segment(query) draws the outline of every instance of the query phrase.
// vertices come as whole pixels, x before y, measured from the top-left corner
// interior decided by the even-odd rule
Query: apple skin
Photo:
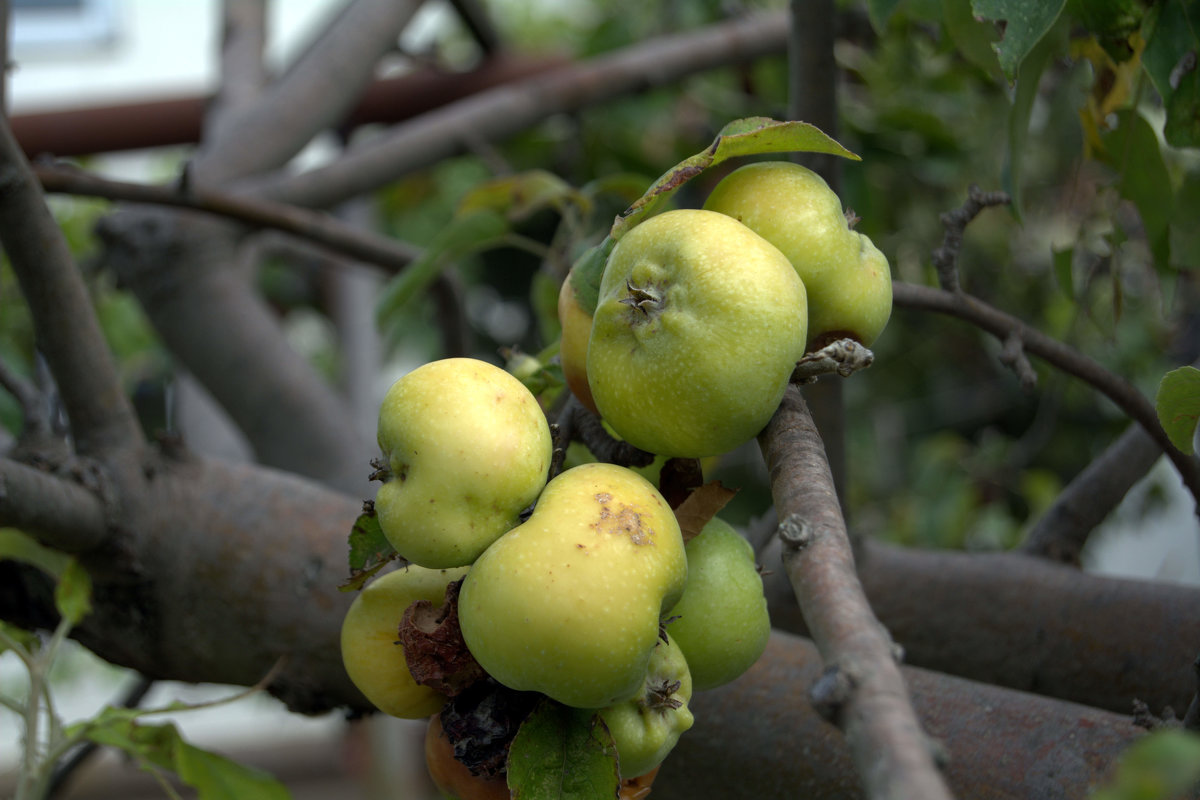
[[[872,345],[887,325],[892,306],[892,283],[888,261],[867,236],[850,228],[839,198],[816,172],[791,162],[767,161],[744,165],[723,178],[707,197],[703,207],[735,218],[767,239],[785,254],[803,280],[808,294],[808,350],[814,350],[838,338],[852,338],[866,346]]]
[[[680,736],[692,726],[694,718],[687,704],[691,700],[693,686],[686,659],[682,651],[668,635],[666,642],[660,639],[650,660],[642,690],[634,698],[598,711],[616,743],[621,778],[626,778],[644,774],[657,767],[675,746]]]
[[[688,574],[681,532],[671,509],[653,485],[632,470],[606,463],[591,463],[566,470],[548,483],[530,518],[498,539],[472,566],[459,595],[459,623],[469,651],[494,679],[514,690],[540,692],[569,706],[596,710],[629,699],[641,690],[658,635],[662,612],[677,602]]]
[[[558,299],[557,310],[561,327],[560,360],[565,380],[573,395],[588,409],[598,414],[587,377],[586,361],[593,317],[582,308],[569,274],[561,286]]]
[[[807,328],[806,288],[780,250],[731,217],[710,211],[685,209],[665,212],[638,225],[618,240],[605,267],[586,360],[588,379],[597,408],[614,430],[634,446],[662,456],[697,458],[723,454],[759,434],[778,405],[794,367],[803,354]]]
[[[411,565],[382,575],[367,585],[352,602],[343,620],[340,640],[343,663],[353,683],[373,705],[389,715],[409,719],[425,718],[437,712],[448,701],[445,696],[429,687],[415,683],[408,669],[403,648],[397,643],[398,629],[405,610],[417,600],[426,600],[440,607],[444,600],[447,585],[465,575],[468,568],[436,570]]]
[[[689,576],[682,598],[668,613],[668,618],[679,617],[669,622],[668,629],[687,659],[694,689],[700,691],[720,686],[737,678],[754,664],[766,649],[771,627],[761,576],[758,571],[753,546],[726,522],[714,517],[685,547],[689,566]]]
[[[396,381],[384,396],[379,413],[378,441],[392,474],[378,490],[374,504],[383,533],[399,554],[416,564],[433,569],[469,565],[491,542],[518,523],[520,513],[534,501],[545,484],[553,449],[548,422],[536,399],[519,380],[498,367],[477,359],[449,358],[424,364]]]

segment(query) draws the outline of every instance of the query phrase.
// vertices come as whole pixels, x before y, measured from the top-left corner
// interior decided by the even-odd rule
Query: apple
[[[597,709],[627,700],[641,691],[658,636],[661,614],[678,600],[686,580],[687,564],[681,533],[671,508],[651,483],[631,470],[607,463],[589,463],[566,470],[548,483],[529,519],[499,538],[474,562],[459,595],[459,621],[466,646],[485,671],[499,682],[518,691],[538,691],[568,706]]]
[[[808,350],[815,350],[839,338],[851,338],[869,347],[882,332],[891,314],[892,288],[888,261],[866,235],[851,229],[840,200],[818,174],[798,164],[781,161],[767,161],[744,165],[723,178],[705,199],[704,208],[726,214],[748,226],[784,252],[804,282],[808,295]]]
[[[572,284],[571,275],[569,274],[561,286],[558,298],[557,311],[561,327],[560,360],[565,380],[572,393],[583,405],[594,413],[599,413],[595,405],[587,378],[586,361],[593,317],[584,309]]]
[[[400,555],[416,564],[433,569],[468,565],[501,534],[518,524],[520,514],[536,499],[547,479],[553,446],[548,423],[536,399],[520,381],[497,366],[474,358],[451,358],[427,363],[405,375],[389,388],[380,407],[377,439],[391,472],[376,494],[375,507],[382,532]]]
[[[758,571],[753,546],[725,521],[714,517],[685,547],[688,560],[688,579],[682,598],[668,613],[668,629],[687,659],[693,686],[698,691],[710,689],[732,681],[752,666],[766,649],[771,627],[761,575]]]
[[[409,672],[403,648],[397,641],[399,625],[406,609],[415,601],[426,600],[440,607],[444,600],[447,585],[465,575],[468,568],[431,569],[410,565],[380,576],[367,585],[352,602],[343,620],[340,641],[343,664],[353,683],[372,704],[389,715],[411,719],[425,718],[438,711],[447,701],[447,697],[427,686],[417,684]]]
[[[594,401],[602,416],[623,439],[643,450],[670,457],[704,457],[722,454],[757,436],[779,404],[795,364],[804,354],[807,325],[806,289],[785,256],[765,239],[730,217],[711,211],[685,209],[665,212],[638,225],[617,241],[604,270],[587,356],[587,374]]]
[[[675,746],[681,734],[693,725],[693,716],[687,704],[691,697],[693,688],[687,661],[682,651],[668,635],[666,640],[659,639],[652,655],[641,691],[634,698],[598,711],[612,736],[617,749],[620,775],[624,778],[645,774],[659,765]]]

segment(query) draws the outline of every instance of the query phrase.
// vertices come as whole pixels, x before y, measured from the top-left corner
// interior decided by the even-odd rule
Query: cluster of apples
[[[569,276],[559,294],[559,315],[564,327],[561,354],[564,375],[574,394],[632,445],[663,456],[702,457],[722,454],[756,436],[776,410],[797,361],[807,352],[847,337],[869,347],[884,329],[891,313],[892,293],[888,261],[867,236],[853,229],[837,196],[817,173],[791,162],[767,161],[744,165],[723,178],[709,194],[702,209],[680,209],[649,218],[617,240],[604,269],[593,314],[583,306],[576,284]]]
[[[449,700],[445,684],[415,679],[398,631],[406,611],[419,601],[441,608],[449,585],[458,582],[456,613],[463,644],[487,676],[512,690],[539,693],[569,707],[594,710],[614,739],[621,779],[631,781],[654,771],[694,719],[687,705],[693,692],[732,680],[752,665],[766,645],[770,624],[752,548],[733,528],[715,518],[686,544],[673,511],[654,485],[634,470],[604,462],[577,465],[548,480],[553,446],[549,424],[536,398],[514,376],[482,360],[455,358],[427,363],[401,378],[387,392],[380,410],[378,438],[387,466],[373,506],[383,534],[408,564],[372,580],[353,601],[342,624],[341,651],[348,675],[373,705],[395,717],[422,718],[437,714]],[[431,723],[429,748],[442,736],[440,723]]]
[[[464,680],[457,665],[447,680],[416,677],[402,628],[416,604],[447,611],[478,674],[510,690],[539,694],[566,707],[589,710],[612,736],[620,779],[642,788],[693,721],[688,705],[693,693],[722,685],[744,673],[763,653],[771,628],[753,549],[738,532],[715,516],[686,540],[674,512],[657,488],[638,472],[618,465],[589,462],[550,476],[554,444],[542,406],[524,384],[498,367],[474,359],[448,359],[424,365],[394,383],[381,404],[378,439],[387,463],[374,505],[382,534],[408,564],[371,581],[351,605],[343,623],[341,646],[347,673],[369,701],[386,713],[407,718],[432,717],[426,742],[431,774],[448,795],[472,796],[464,781],[488,787],[483,796],[508,796],[503,775],[479,779],[430,755],[450,752],[438,715]],[[703,209],[667,211],[643,221],[620,237],[605,260],[594,312],[584,306],[570,277],[560,290],[561,363],[570,390],[630,444],[660,456],[694,458],[723,454],[757,435],[778,405],[796,363],[807,351],[844,337],[869,345],[886,325],[892,304],[887,259],[847,222],[838,198],[814,172],[786,162],[765,162],[736,169],[714,188]]]

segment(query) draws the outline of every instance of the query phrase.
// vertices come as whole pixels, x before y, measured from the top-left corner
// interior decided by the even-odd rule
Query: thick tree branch
[[[221,4],[220,75],[219,88],[206,114],[204,140],[217,141],[225,136],[224,127],[258,99],[268,80],[264,59],[267,30],[267,0],[224,0]]]
[[[1068,345],[1044,334],[1016,318],[968,294],[896,281],[893,285],[894,302],[898,307],[935,312],[957,317],[993,335],[1003,343],[1014,337],[1020,340],[1023,351],[1041,357],[1057,368],[1084,381],[1108,397],[1133,420],[1141,425],[1176,467],[1184,484],[1196,500],[1200,502],[1200,466],[1195,459],[1185,455],[1173,446],[1159,423],[1153,404],[1129,382]]]
[[[317,134],[341,121],[373,78],[380,57],[396,47],[397,37],[420,5],[420,0],[352,0],[290,69],[263,94],[262,98],[219,129],[220,136],[202,147],[193,162],[193,177],[199,184],[216,185],[278,167],[300,151]]]
[[[781,522],[780,537],[785,543],[783,562],[804,618],[830,673],[844,689],[829,699],[830,718],[842,728],[867,795],[873,798],[941,798],[950,797],[913,710],[889,638],[867,603],[856,574],[853,555],[821,441],[799,390],[790,385],[780,406],[759,439],[770,475],[771,490]]]
[[[686,33],[662,37],[544,75],[492,89],[421,116],[351,150],[327,166],[297,175],[276,175],[245,183],[245,189],[259,196],[308,207],[329,207],[388,183],[427,164],[468,151],[472,142],[501,140],[557,113],[572,111],[640,90],[667,85],[695,73],[782,53],[786,47],[787,25],[785,12],[756,15]]]
[[[852,777],[853,763],[844,739],[813,711],[793,687],[817,681],[823,666],[815,647],[807,640],[775,632],[761,661],[734,683],[694,695],[689,704],[696,721],[664,763],[653,788],[653,800],[686,800],[717,797],[727,800],[851,800],[868,796]],[[946,781],[957,796],[995,800],[1028,800],[1032,798],[1082,798],[1107,775],[1117,755],[1144,733],[1125,716],[976,683],[913,668],[902,669],[923,728],[936,738],[946,754]]]
[[[62,233],[46,205],[40,187],[11,132],[6,119],[0,118],[0,243],[7,254],[33,318],[38,347],[43,354],[58,385],[79,453],[92,454],[108,448],[136,445],[143,439],[132,407],[125,396],[114,363],[91,306],[91,300]]]
[[[903,649],[908,663],[981,681],[1129,714],[1137,698],[1157,712],[1168,706],[1182,712],[1196,689],[1191,667],[1200,637],[1200,589],[1191,586],[1097,576],[1044,559],[1013,553],[984,554],[899,548],[867,539],[858,573],[873,608]],[[797,633],[808,631],[785,575],[772,573],[764,578],[774,626]],[[767,564],[780,550],[775,542],[759,556]]]
[[[102,543],[109,534],[107,511],[97,487],[87,488],[80,480],[98,481],[100,476],[83,474],[70,479],[4,458],[0,458],[0,527],[16,527],[36,537],[50,547],[72,553],[88,551]]]

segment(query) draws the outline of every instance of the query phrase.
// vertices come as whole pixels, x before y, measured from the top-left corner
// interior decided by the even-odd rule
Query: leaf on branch
[[[487,675],[467,648],[460,629],[457,611],[458,595],[462,581],[458,580],[448,584],[442,606],[436,607],[427,600],[417,600],[405,610],[398,628],[398,641],[402,646],[409,671],[416,683],[428,686],[451,698]]]
[[[674,510],[685,543],[700,534],[703,529],[727,504],[737,494],[737,490],[728,488],[718,480],[709,482],[692,491],[684,501]]]
[[[593,798],[617,796],[619,781],[616,749],[611,735],[599,716],[590,710],[574,709],[547,699],[539,704],[521,726],[512,744],[508,761],[508,783],[515,800],[589,800]]]
[[[1194,147],[1200,143],[1200,74],[1197,70],[1197,53],[1200,49],[1200,40],[1196,7],[1194,3],[1172,2],[1155,5],[1153,12],[1157,14],[1141,57],[1145,69],[1164,101],[1166,116],[1163,132],[1167,143],[1176,147]]]
[[[808,123],[796,121],[779,121],[764,117],[752,117],[732,121],[727,124],[707,148],[677,164],[657,179],[646,192],[615,220],[609,236],[618,241],[627,232],[653,214],[677,191],[687,182],[709,168],[730,158],[790,152],[813,152],[831,154],[855,160],[861,159],[816,127]]]
[[[286,800],[291,796],[286,787],[264,772],[194,746],[185,741],[172,723],[149,725],[139,723],[130,712],[135,710],[110,708],[103,710],[97,717],[73,727],[70,731],[100,745],[117,748],[134,759],[140,767],[149,771],[164,770],[174,773],[186,784],[196,790],[200,800],[238,800],[243,797],[259,800]]]
[[[460,201],[457,213],[460,216],[482,210],[488,210],[502,213],[510,220],[521,220],[540,210],[551,208],[562,213],[570,206],[576,207],[581,214],[588,214],[593,201],[582,192],[548,170],[532,169],[526,171],[489,180],[474,187]]]
[[[368,503],[364,505],[364,511],[356,520],[348,537],[350,578],[338,587],[342,591],[357,591],[362,589],[366,582],[390,562],[401,558],[382,532],[372,504]]]
[[[1001,40],[993,45],[999,58],[1000,64],[1010,81],[1014,79],[1021,63],[1054,25],[1066,4],[1065,0],[972,0],[973,13],[978,17],[1004,24],[1004,32]]]
[[[91,610],[92,584],[90,577],[85,569],[75,558],[68,561],[59,578],[55,590],[55,605],[61,616],[73,626],[78,624]]]
[[[1200,370],[1188,365],[1167,373],[1160,382],[1156,398],[1156,411],[1161,424],[1172,444],[1185,454],[1191,455],[1194,451],[1194,439],[1200,415]]]

